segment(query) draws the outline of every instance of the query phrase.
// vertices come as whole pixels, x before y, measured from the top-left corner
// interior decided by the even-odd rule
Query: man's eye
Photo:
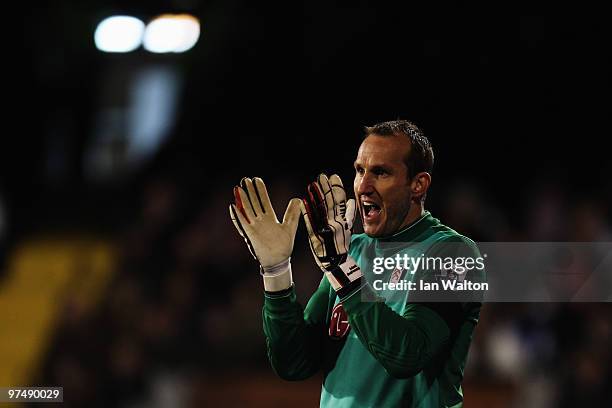
[[[360,174],[360,175],[364,173],[364,169],[362,168],[356,168],[355,171],[356,169],[356,173]]]
[[[373,172],[378,176],[383,176],[388,174],[385,170],[381,169],[378,169]]]

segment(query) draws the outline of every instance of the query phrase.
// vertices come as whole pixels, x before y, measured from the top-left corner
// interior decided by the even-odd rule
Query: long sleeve
[[[330,298],[330,286],[327,279],[323,278],[318,288],[310,299],[305,309],[297,302],[294,288],[292,287],[282,294],[270,294],[266,293],[262,312],[264,333],[266,337],[267,351],[269,360],[275,372],[282,378],[288,380],[298,380],[305,379],[315,374],[321,367],[323,355],[322,344]]]
[[[411,301],[407,303],[401,315],[389,307],[370,284],[365,284],[361,288],[342,299],[343,305],[348,315],[351,326],[362,343],[393,378],[410,378],[430,365],[442,350],[454,342],[456,334],[465,320],[471,305],[459,302],[442,302],[429,300],[427,292],[411,297]],[[439,256],[452,255],[479,256],[478,250],[473,243],[460,238],[452,237],[436,245],[430,253]],[[432,274],[428,273],[428,278],[433,279]]]
[[[376,301],[376,294],[369,284],[364,286],[342,302],[349,317],[350,325],[363,344],[393,378],[408,378],[417,374],[423,369],[448,341],[450,334],[449,326],[439,314],[428,307],[418,304],[408,304],[404,315],[398,314],[382,301]],[[362,301],[361,296],[370,297],[370,301]]]

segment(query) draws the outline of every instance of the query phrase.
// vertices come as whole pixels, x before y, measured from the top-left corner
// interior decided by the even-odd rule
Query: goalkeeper
[[[234,189],[235,203],[230,206],[232,220],[260,265],[264,288],[263,323],[270,363],[277,374],[288,381],[305,379],[322,370],[324,374],[320,404],[325,407],[460,407],[463,403],[462,379],[469,346],[480,312],[480,302],[435,302],[424,292],[403,292],[400,298],[375,290],[369,282],[374,278],[396,283],[400,278],[434,280],[445,274],[449,278],[453,271],[418,271],[414,274],[398,269],[374,276],[372,269],[372,257],[388,253],[387,246],[396,252],[416,248],[429,256],[480,256],[474,242],[444,225],[424,209],[425,198],[431,182],[433,151],[428,140],[417,126],[407,121],[399,120],[368,127],[355,161],[354,191],[356,200],[347,199],[340,177],[322,175],[307,187],[306,198],[290,200],[282,223],[278,222],[262,179],[245,179]],[[304,309],[296,300],[290,258],[300,212],[305,222],[314,259],[325,275]],[[352,226],[357,211],[361,218],[364,234],[351,234]],[[483,271],[473,279],[483,279]]]

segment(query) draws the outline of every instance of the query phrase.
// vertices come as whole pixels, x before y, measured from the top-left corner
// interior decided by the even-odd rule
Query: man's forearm
[[[275,372],[282,378],[289,380],[299,380],[307,378],[315,374],[321,368],[321,334],[325,333],[324,325],[327,308],[329,288],[328,284],[322,281],[320,286],[310,299],[305,311],[297,301],[294,288],[292,287],[285,291],[272,293],[266,292],[262,313],[263,327],[266,339],[268,358]]]

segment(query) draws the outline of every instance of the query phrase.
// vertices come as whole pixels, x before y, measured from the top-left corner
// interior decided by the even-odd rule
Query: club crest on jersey
[[[339,303],[333,308],[329,328],[329,335],[331,339],[339,340],[346,336],[346,335],[350,329],[350,325],[348,320],[348,316],[341,303]]]
[[[456,266],[454,267],[450,267],[442,268],[439,275],[437,275],[438,279],[455,280],[459,282],[464,281],[466,274],[466,270],[460,267]]]
[[[403,271],[403,269],[399,268],[395,268],[393,272],[391,274],[389,281],[389,283],[397,283],[400,281]]]

